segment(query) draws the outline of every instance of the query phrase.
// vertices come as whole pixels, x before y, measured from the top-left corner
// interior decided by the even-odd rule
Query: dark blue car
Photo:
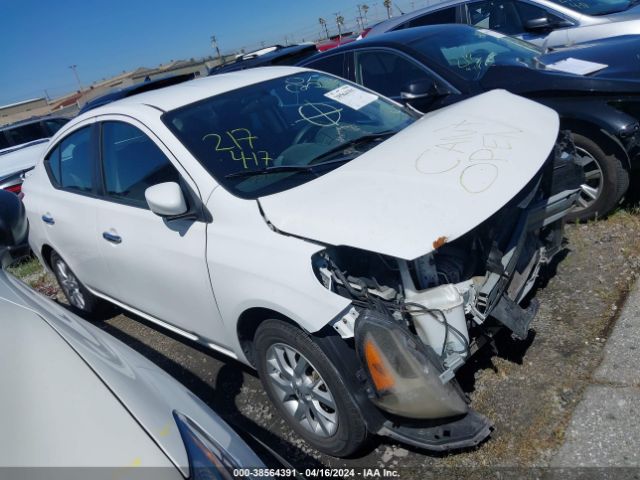
[[[614,209],[628,189],[631,173],[640,170],[640,83],[638,73],[638,38],[625,38],[546,53],[538,47],[493,31],[463,25],[449,24],[406,29],[366,38],[307,59],[298,65],[335,74],[353,81],[423,112],[431,111],[493,89],[504,89],[542,103],[556,110],[560,117],[562,129],[571,130],[576,147],[582,158],[586,180],[582,187],[580,207],[570,215],[571,219],[583,220],[605,215]],[[585,73],[581,75],[562,72],[558,68],[569,71],[577,67]],[[581,61],[562,62],[570,57]],[[620,51],[610,54],[611,49]]]

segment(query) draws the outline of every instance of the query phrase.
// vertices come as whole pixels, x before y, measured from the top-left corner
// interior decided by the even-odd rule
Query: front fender
[[[233,344],[228,346],[242,359],[247,361],[238,340],[237,327],[238,320],[245,311],[257,307],[271,310],[287,317],[309,333],[317,332],[349,305],[350,301],[328,290],[319,282],[312,269],[311,257],[324,247],[315,243],[279,233],[271,229],[263,219],[256,201],[240,199],[219,188],[214,191],[208,205],[214,220],[207,227],[207,258],[213,290],[226,328]]]

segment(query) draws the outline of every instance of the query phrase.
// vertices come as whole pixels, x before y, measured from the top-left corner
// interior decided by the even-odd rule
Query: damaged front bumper
[[[538,275],[541,265],[548,263],[561,250],[563,218],[574,206],[579,194],[577,190],[565,190],[544,201],[542,201],[528,209],[522,214],[505,254],[499,251],[494,253],[501,261],[491,266],[492,270],[488,272],[485,280],[478,288],[475,304],[469,307],[476,323],[481,324],[491,315],[512,331],[516,337],[523,339],[527,338],[528,328],[537,311],[536,302],[531,302],[531,307],[525,310],[519,304],[532,288]],[[541,239],[538,234],[545,231],[545,238]]]
[[[428,450],[441,451],[475,446],[487,437],[493,428],[490,420],[469,408],[468,400],[455,380],[455,372],[479,348],[486,335],[469,342],[467,326],[475,324],[481,331],[490,327],[484,323],[490,318],[509,328],[516,337],[524,339],[538,308],[534,299],[526,310],[519,305],[533,287],[542,265],[549,262],[562,248],[564,217],[575,206],[583,180],[582,171],[575,161],[570,144],[557,151],[541,173],[511,202],[487,222],[504,226],[503,238],[494,242],[487,257],[484,276],[474,276],[454,284],[450,283],[431,288],[421,285],[418,289],[408,278],[417,274],[405,271],[403,278],[405,299],[404,308],[410,305],[420,306],[414,299],[422,300],[426,312],[405,311],[415,322],[404,323],[401,310],[392,311],[388,309],[389,302],[380,302],[381,308],[353,307],[330,325],[344,338],[353,338],[359,368],[356,374],[359,388],[365,392],[359,403],[373,404],[376,408],[367,410],[369,428],[379,434]],[[434,319],[443,318],[444,334],[424,333],[419,326],[419,315],[431,315]],[[447,342],[453,328],[457,333],[457,342]],[[399,262],[401,275],[404,263]],[[342,285],[350,281],[344,277]],[[432,256],[427,262],[435,262]]]

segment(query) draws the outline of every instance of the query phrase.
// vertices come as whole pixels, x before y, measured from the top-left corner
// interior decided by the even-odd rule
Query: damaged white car
[[[573,207],[582,178],[569,141],[558,135],[558,117],[552,110],[503,91],[494,91],[423,116],[340,78],[303,69],[274,67],[219,75],[137,95],[87,112],[66,125],[51,141],[45,155],[23,184],[33,250],[56,276],[71,305],[86,314],[96,314],[109,302],[256,368],[272,401],[292,428],[317,449],[335,456],[353,455],[371,434],[385,435],[430,450],[443,450],[476,445],[490,434],[490,421],[471,409],[455,378],[455,372],[501,324],[523,338],[535,313],[535,302],[526,310],[518,305],[533,285],[540,267],[561,249],[563,216]]]

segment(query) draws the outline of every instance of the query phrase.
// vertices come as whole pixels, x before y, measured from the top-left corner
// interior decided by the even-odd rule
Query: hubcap
[[[324,381],[310,361],[292,347],[281,343],[278,343],[270,346],[267,352],[267,372],[270,383],[274,386],[279,401],[297,422],[307,430],[321,437],[326,438],[335,434],[338,426],[338,416],[334,398]]]
[[[598,199],[602,192],[602,187],[603,173],[600,166],[595,158],[587,151],[579,147],[575,147],[580,159],[580,164],[585,175],[585,183],[582,184],[576,210],[583,210],[591,206]]]
[[[61,287],[69,301],[72,305],[80,309],[84,309],[86,304],[85,298],[81,291],[79,282],[75,276],[64,262],[60,260],[58,260],[55,265],[57,275]]]

